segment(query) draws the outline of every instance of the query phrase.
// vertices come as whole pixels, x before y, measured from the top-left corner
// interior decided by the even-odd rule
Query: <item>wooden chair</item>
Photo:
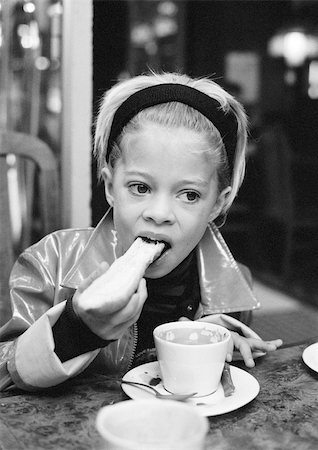
[[[11,270],[18,253],[45,235],[59,228],[60,224],[58,170],[57,161],[51,149],[41,140],[33,136],[18,132],[0,131],[0,325],[4,324],[10,316],[9,293],[8,281]],[[12,168],[8,162],[8,158],[16,158],[15,170],[20,187],[18,201],[21,214],[21,234],[18,244],[13,236],[12,211],[12,199],[10,203],[9,173]],[[35,209],[37,213],[36,226],[34,215]]]
[[[309,198],[305,193],[299,193],[295,183],[295,158],[289,143],[288,137],[281,126],[277,124],[265,129],[260,138],[258,151],[260,183],[255,189],[262,189],[264,199],[259,219],[264,233],[272,239],[272,244],[266,243],[268,250],[280,253],[280,275],[285,282],[290,282],[294,274],[292,273],[293,264],[298,257],[317,254],[318,248],[318,207],[314,204],[310,205]],[[305,172],[302,168],[302,192],[308,182]]]

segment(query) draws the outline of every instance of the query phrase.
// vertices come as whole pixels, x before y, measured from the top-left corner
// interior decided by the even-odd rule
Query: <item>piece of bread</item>
[[[137,264],[141,264],[147,267],[158,257],[159,257],[162,252],[164,248],[164,244],[160,242],[156,241],[152,241],[150,240],[146,241],[139,237],[138,237],[131,246],[126,253],[130,252],[131,258],[132,256]]]

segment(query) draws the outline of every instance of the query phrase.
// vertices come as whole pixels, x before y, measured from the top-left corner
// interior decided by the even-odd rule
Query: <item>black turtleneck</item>
[[[180,265],[167,275],[159,279],[146,279],[147,283],[148,296],[139,319],[137,323],[138,327],[138,338],[136,355],[146,349],[154,347],[153,336],[152,332],[156,326],[163,323],[175,321],[182,317],[186,317],[193,320],[200,301],[200,293],[195,252],[193,251]],[[55,352],[62,362],[89,351],[106,346],[112,341],[104,340],[94,334],[74,312],[71,299],[69,299],[63,312],[52,329],[55,345]]]
[[[200,293],[195,252],[192,252],[183,262],[167,275],[158,279],[152,279],[146,278],[147,284],[148,296],[139,319],[137,323],[138,327],[138,336],[137,353],[145,349],[154,347],[153,335],[152,333],[155,327],[163,323],[176,321],[181,317],[186,317],[192,320],[199,305],[200,297]]]

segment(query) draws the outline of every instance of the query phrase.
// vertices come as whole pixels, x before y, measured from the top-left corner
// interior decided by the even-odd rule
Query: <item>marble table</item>
[[[318,448],[318,373],[308,368],[302,361],[302,352],[311,342],[283,348],[256,360],[256,368],[246,369],[240,361],[233,364],[246,370],[256,378],[260,385],[260,391],[257,397],[248,404],[234,411],[222,415],[210,417],[210,428],[206,444],[206,450],[277,450],[313,450]],[[127,400],[127,398],[114,378],[100,375],[81,376],[45,393],[28,393],[18,390],[11,390],[0,393],[0,450],[39,449],[77,449],[98,449],[102,448],[100,439],[95,429],[96,412],[104,405]]]

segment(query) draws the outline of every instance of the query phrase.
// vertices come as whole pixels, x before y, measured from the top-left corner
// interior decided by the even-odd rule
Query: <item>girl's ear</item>
[[[209,222],[211,222],[215,220],[220,214],[223,209],[224,205],[225,202],[232,188],[229,185],[227,188],[223,189],[223,191],[219,194],[218,198],[212,208],[211,212],[209,216]]]
[[[110,206],[113,206],[114,201],[113,194],[113,174],[109,168],[105,166],[102,170],[102,177],[104,182],[105,190],[105,194],[107,201]]]

